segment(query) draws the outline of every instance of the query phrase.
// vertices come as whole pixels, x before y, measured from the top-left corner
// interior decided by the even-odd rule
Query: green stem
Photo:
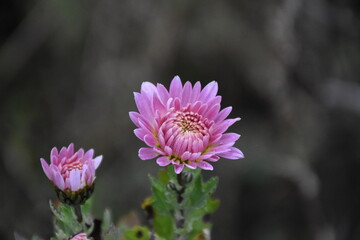
[[[73,207],[75,212],[76,218],[77,216],[77,221],[81,224],[83,220],[82,212],[81,209],[81,205],[74,205]]]
[[[179,209],[177,213],[175,213],[176,227],[178,229],[183,229],[185,221],[184,210],[182,206],[183,198],[182,194],[184,193],[186,188],[186,184],[183,183],[183,172],[177,175],[177,177],[178,185],[182,187],[178,190],[177,191],[177,200],[179,207]],[[177,234],[176,236],[176,240],[182,240],[186,239],[186,234]]]

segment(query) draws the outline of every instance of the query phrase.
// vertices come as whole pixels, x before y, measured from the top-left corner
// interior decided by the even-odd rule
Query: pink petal
[[[78,159],[79,158],[83,158],[85,152],[83,148],[80,148],[77,152]]]
[[[220,122],[224,120],[225,120],[232,110],[232,109],[231,105],[230,107],[225,108],[219,112],[219,113],[215,119],[215,122]]]
[[[198,100],[199,100],[201,90],[201,86],[200,82],[196,82],[193,88],[192,92],[191,101],[192,103],[197,101]]]
[[[216,104],[214,105],[209,105],[210,107],[204,115],[206,117],[210,120],[216,119],[214,118],[218,115],[220,108],[220,104]]]
[[[74,154],[74,144],[72,143],[68,146],[67,151],[68,156],[70,156]]]
[[[203,115],[206,111],[208,109],[208,105],[206,104],[202,104],[200,108],[199,108],[197,112],[198,114]]]
[[[183,170],[184,166],[184,164],[180,164],[182,165],[174,165],[174,170],[176,174],[178,174]]]
[[[94,180],[95,180],[95,163],[94,161],[91,161],[88,163],[88,167],[86,173],[86,182],[88,186],[92,185]]]
[[[59,157],[58,159],[59,154],[57,148],[55,147],[53,148],[52,149],[50,155],[50,161],[52,164],[56,164],[56,166],[59,162]]]
[[[156,161],[158,165],[162,166],[166,166],[170,164],[171,162],[168,157],[162,156],[163,157],[159,157]]]
[[[198,167],[203,169],[206,170],[213,170],[213,166],[205,161],[201,161],[197,163],[197,165]]]
[[[62,147],[59,153],[59,155],[58,159],[61,160],[65,157],[67,157],[67,148],[63,147]]]
[[[43,170],[45,174],[48,178],[49,180],[53,180],[52,172],[49,166],[46,161],[42,158],[40,158],[41,163]]]
[[[170,85],[170,90],[169,92],[171,97],[173,98],[180,97],[182,92],[182,84],[180,79],[179,76],[175,76],[172,81]]]
[[[157,144],[157,141],[153,135],[147,135],[144,137],[144,141],[148,146],[153,147]]]
[[[184,87],[182,91],[182,93],[181,100],[182,106],[186,106],[191,100],[192,87],[190,82],[186,82],[184,85]]]
[[[193,162],[189,162],[189,164],[186,164],[185,162],[185,166],[191,169],[196,169],[197,168],[197,164]]]
[[[159,96],[154,95],[153,97],[153,101],[154,109],[158,110],[159,112],[164,114],[166,111],[167,110],[166,107],[158,97]]]
[[[169,98],[170,97],[168,92],[166,88],[161,84],[157,84],[157,88],[158,92],[157,90],[160,99],[163,104],[165,105],[167,102]]]
[[[94,168],[97,169],[98,168],[102,161],[103,156],[101,155],[99,156],[97,156],[94,160],[93,158]]]
[[[219,156],[224,158],[231,159],[235,160],[236,159],[244,158],[244,155],[241,150],[238,149],[234,147],[232,147],[231,146],[230,151],[224,153],[218,154]]]
[[[77,169],[73,169],[75,170],[70,171],[69,177],[70,185],[72,191],[76,191],[80,189],[81,185],[80,178],[80,171]]]
[[[207,102],[211,100],[216,96],[218,89],[218,85],[216,81],[212,81],[204,87],[204,88],[201,92],[199,100],[203,102]]]
[[[159,155],[166,155],[166,153],[161,149],[157,147],[155,147],[153,148],[155,152]]]
[[[197,101],[193,104],[192,105],[190,110],[194,112],[198,112],[198,110],[201,106],[203,104],[199,101]]]
[[[141,140],[143,141],[145,136],[151,133],[151,132],[146,129],[142,128],[138,128],[134,130],[134,134]]]
[[[181,100],[179,98],[175,98],[174,102],[173,103],[175,110],[180,110],[181,108]]]
[[[139,113],[135,112],[129,112],[130,119],[131,119],[134,124],[138,127],[140,127],[138,120],[138,119],[141,115]]]
[[[158,155],[152,148],[140,148],[138,154],[141,160],[148,160],[154,158]]]
[[[167,156],[171,156],[173,151],[172,150],[169,146],[165,146],[165,149],[164,149],[166,153],[167,154],[169,155]]]
[[[65,190],[65,183],[63,178],[60,174],[59,172],[55,172],[54,175],[53,183],[60,189],[63,190]]]
[[[93,158],[94,152],[94,151],[95,150],[91,149],[87,151],[84,156],[84,161],[87,161]]]
[[[189,160],[194,161],[198,159],[200,157],[201,153],[202,152],[198,152],[196,153],[192,153],[190,158],[189,159]]]
[[[240,135],[235,133],[224,133],[226,134],[222,134],[220,141],[219,139],[219,144],[225,144],[230,142],[234,142],[238,140],[240,137]]]
[[[157,92],[157,89],[154,84],[153,84],[149,82],[143,82],[141,86],[141,94],[145,94],[145,95],[149,96],[149,98],[153,96],[154,92]]]
[[[146,119],[151,122],[151,121],[153,118],[153,111],[152,104],[145,94],[143,95],[135,92],[134,94],[135,102],[140,113]]]
[[[220,96],[216,96],[206,104],[210,105],[208,106],[214,106],[212,105],[220,104],[222,99],[222,97]]]
[[[182,160],[187,160],[191,157],[191,153],[188,151],[187,151],[183,153],[181,157]]]
[[[229,119],[225,120],[217,125],[212,133],[214,135],[225,132],[229,127],[235,123],[235,122],[240,120],[240,118],[237,118],[233,119]]]
[[[200,141],[201,140],[195,139],[193,142],[192,147],[192,151],[195,152],[199,152],[202,147],[202,145]]]
[[[164,147],[165,145],[165,140],[164,135],[162,129],[160,132],[159,130],[158,139],[161,147]]]
[[[140,127],[144,129],[145,130],[149,131],[151,133],[153,129],[152,124],[151,126],[150,122],[154,123],[154,120],[153,119],[149,119],[149,121],[141,118],[138,119],[138,120]]]
[[[220,158],[217,156],[213,156],[211,157],[205,160],[212,162],[217,162]]]

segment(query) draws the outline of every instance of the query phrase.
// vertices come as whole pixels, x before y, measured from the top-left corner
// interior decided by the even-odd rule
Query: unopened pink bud
[[[46,175],[55,186],[58,197],[63,202],[69,204],[82,204],[90,197],[93,191],[95,178],[95,171],[99,166],[102,160],[102,156],[100,156],[93,158],[94,152],[93,148],[86,152],[81,148],[76,152],[74,154],[74,145],[72,142],[67,148],[63,147],[60,151],[55,147],[51,150],[50,159],[50,165],[42,158],[40,159],[42,167]]]
[[[87,237],[85,233],[80,233],[76,235],[69,239],[72,240],[91,240],[88,238]]]

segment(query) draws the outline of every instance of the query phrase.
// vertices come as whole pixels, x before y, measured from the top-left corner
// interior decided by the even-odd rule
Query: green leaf
[[[50,200],[50,208],[54,215],[54,223],[55,233],[56,237],[60,240],[69,238],[75,234],[81,232],[85,230],[91,230],[91,228],[87,228],[78,222],[75,214],[72,207],[65,204],[59,203],[56,208],[53,203]]]
[[[206,197],[206,193],[203,192],[203,189],[201,175],[198,175],[197,177],[196,175],[191,185],[188,186],[184,194],[185,207],[190,209],[193,208],[200,208],[204,206],[204,201]]]
[[[168,174],[169,170],[169,168],[163,168],[159,171],[158,176],[158,178],[161,183],[166,184],[167,184],[167,181],[168,183],[170,179]]]
[[[101,230],[102,235],[102,239],[107,240],[116,240],[120,239],[120,229],[116,228],[112,221],[112,218],[110,210],[106,209],[104,212],[102,221]]]
[[[170,240],[174,238],[175,226],[174,220],[173,220],[171,216],[168,216],[160,215],[156,213],[155,216],[153,223],[153,224],[155,231],[159,236],[159,237],[163,238],[167,240]]]
[[[124,234],[125,240],[149,240],[150,238],[150,231],[147,227],[143,226],[136,226],[131,229],[126,231],[125,232]]]
[[[152,188],[151,188],[153,195],[153,206],[157,211],[158,214],[165,215],[170,215],[171,211],[173,211],[173,205],[176,204],[176,198],[174,195],[173,191],[168,189],[166,185],[158,180],[150,176],[149,175],[150,182],[151,180]]]
[[[211,213],[215,212],[218,208],[220,204],[220,201],[216,199],[211,199],[213,198],[209,197],[207,203],[206,207],[207,213]]]
[[[103,216],[102,222],[101,229],[103,233],[107,232],[110,228],[112,226],[113,226],[112,222],[112,218],[110,210],[106,209],[105,210]]]
[[[205,193],[210,194],[211,194],[216,190],[218,183],[218,177],[212,177],[210,180],[204,183],[204,187],[203,188]]]

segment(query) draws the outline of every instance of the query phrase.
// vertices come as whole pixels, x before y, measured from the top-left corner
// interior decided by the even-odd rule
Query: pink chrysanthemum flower
[[[99,166],[102,160],[102,156],[100,156],[93,158],[94,152],[93,148],[86,152],[81,148],[76,152],[74,154],[74,145],[72,142],[67,148],[63,147],[60,151],[55,147],[51,150],[50,159],[50,165],[42,158],[40,159],[42,167],[46,175],[55,186],[60,200],[69,204],[77,204],[82,203],[92,194],[95,178],[95,171]]]
[[[154,85],[146,81],[142,84],[140,93],[134,93],[136,103],[139,113],[135,112],[130,112],[130,118],[138,128],[134,130],[135,135],[149,146],[139,150],[139,156],[143,161],[157,157],[157,163],[161,166],[174,165],[175,172],[178,174],[186,167],[192,169],[201,168],[207,170],[213,170],[213,166],[209,163],[218,161],[220,157],[231,159],[237,159],[245,157],[239,149],[233,147],[235,141],[239,139],[240,135],[235,133],[224,133],[231,125],[241,118],[226,119],[233,108],[228,107],[220,111],[221,96],[217,96],[218,87],[217,82],[213,81],[207,85],[202,89],[199,81],[193,87],[190,82],[186,82],[183,87],[180,79],[177,75],[171,83],[169,92],[162,84]]]
[[[70,240],[91,240],[89,239],[88,239],[85,233],[80,233],[76,235],[71,238]]]

